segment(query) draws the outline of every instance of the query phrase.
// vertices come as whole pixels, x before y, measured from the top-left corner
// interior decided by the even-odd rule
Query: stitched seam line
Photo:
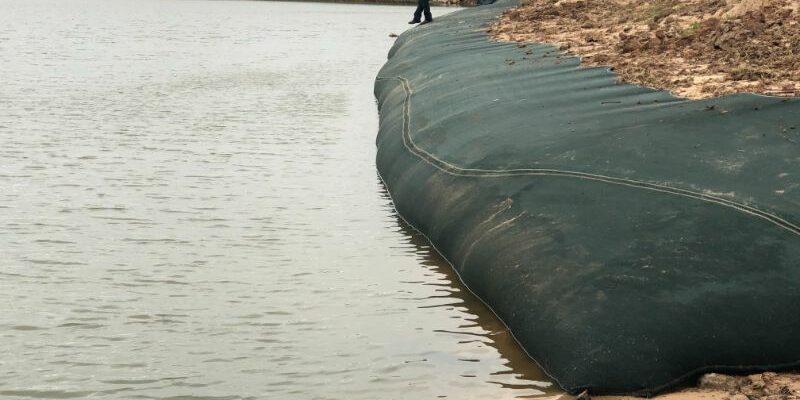
[[[408,80],[401,76],[389,78],[378,77],[377,80],[398,80],[404,90],[402,136],[404,146],[413,154],[427,163],[448,174],[457,176],[480,177],[486,178],[516,176],[560,176],[595,181],[670,194],[707,202],[723,206],[767,221],[796,235],[800,235],[800,226],[771,213],[766,212],[745,204],[708,194],[652,183],[627,179],[567,170],[524,168],[518,169],[498,170],[463,168],[438,158],[417,146],[412,139],[410,130],[411,116],[411,108],[410,101],[413,91]]]

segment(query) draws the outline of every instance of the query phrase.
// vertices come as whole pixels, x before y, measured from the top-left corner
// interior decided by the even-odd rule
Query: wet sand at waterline
[[[0,304],[0,398],[278,399],[500,399],[551,395],[559,392],[515,344],[501,323],[476,299],[471,296],[423,238],[399,220],[374,168],[377,112],[372,92],[373,80],[393,41],[388,35],[406,29],[413,7],[274,2],[202,1],[0,0],[0,69],[3,73],[0,106]],[[454,9],[433,9],[437,17]]]

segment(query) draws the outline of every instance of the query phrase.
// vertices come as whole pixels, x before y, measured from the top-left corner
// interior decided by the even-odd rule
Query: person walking
[[[422,25],[433,22],[433,18],[430,9],[430,0],[418,0],[418,5],[414,14],[413,19],[408,24],[416,24],[418,23]],[[423,21],[420,20],[424,12],[425,20]]]

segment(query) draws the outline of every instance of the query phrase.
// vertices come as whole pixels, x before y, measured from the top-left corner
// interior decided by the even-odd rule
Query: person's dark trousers
[[[419,22],[422,15],[424,12],[425,20],[428,21],[432,21],[433,19],[430,9],[430,0],[418,0],[418,5],[414,14],[414,21]]]

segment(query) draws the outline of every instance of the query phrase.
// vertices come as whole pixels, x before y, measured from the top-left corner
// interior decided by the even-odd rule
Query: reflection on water
[[[427,296],[425,300],[434,299],[442,299],[442,304],[418,306],[421,308],[442,307],[454,313],[459,313],[461,318],[466,322],[451,331],[434,329],[435,332],[453,335],[457,343],[473,344],[477,347],[489,346],[497,351],[505,368],[489,373],[490,378],[485,382],[497,385],[505,389],[514,389],[514,397],[519,398],[536,397],[540,398],[544,395],[557,396],[562,393],[551,381],[549,377],[522,351],[506,327],[493,313],[490,309],[466,288],[454,270],[448,263],[431,245],[427,238],[405,222],[402,218],[397,217],[397,224],[415,247],[415,254],[420,257],[420,265],[430,271],[429,279],[409,283],[436,287],[436,294]],[[381,183],[381,193],[383,197],[390,197]],[[482,362],[481,358],[459,360],[470,362]],[[462,377],[478,377],[475,375],[463,374]]]
[[[0,396],[15,398],[274,399],[497,399],[544,395],[555,390],[511,340],[510,335],[479,301],[469,295],[423,238],[399,221],[374,169],[374,138],[378,126],[371,82],[393,41],[387,34],[407,28],[409,7],[236,1],[0,0],[0,192]]]

